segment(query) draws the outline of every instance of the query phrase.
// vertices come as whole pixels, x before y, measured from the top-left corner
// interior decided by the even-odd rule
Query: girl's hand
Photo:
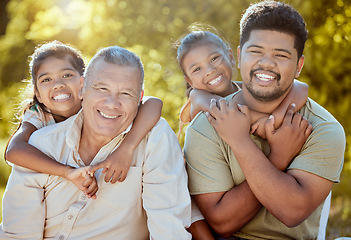
[[[259,119],[254,123],[252,124],[250,129],[250,133],[260,137],[263,139],[265,139],[267,138],[266,135],[265,125],[268,120],[268,117],[264,117]]]
[[[208,115],[207,113],[207,118],[216,130],[219,135],[227,144],[231,145],[231,143],[235,144],[235,141],[240,141],[244,137],[249,137],[251,118],[247,106],[241,105],[236,104],[233,99],[230,100],[228,104],[227,104],[225,99],[219,100],[219,108],[217,105],[215,100],[213,99],[210,104],[210,110]]]
[[[130,168],[133,156],[134,150],[133,152],[131,148],[123,147],[125,145],[121,144],[107,159],[101,162],[90,167],[89,170],[90,173],[93,173],[98,170],[98,169],[103,168],[102,173],[106,173],[105,178],[105,182],[107,182],[116,183],[117,181],[122,182],[124,181]]]
[[[276,130],[274,128],[274,118],[272,114],[265,125],[267,140],[269,144],[271,151],[269,155],[269,159],[271,159],[274,165],[281,170],[285,170],[290,163],[293,159],[298,153],[312,131],[312,125],[308,123],[308,121],[299,114],[297,113],[294,114],[295,110],[295,106],[293,103],[288,109],[285,116],[281,127]]]
[[[95,195],[98,190],[98,186],[95,178],[92,173],[91,175],[87,174],[88,172],[89,167],[88,166],[86,167],[74,168],[70,169],[66,175],[66,179],[71,181],[71,182],[75,184],[78,189],[84,192],[88,195],[88,197],[95,199],[97,195]]]

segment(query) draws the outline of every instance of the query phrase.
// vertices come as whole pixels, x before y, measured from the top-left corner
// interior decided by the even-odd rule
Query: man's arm
[[[187,129],[184,147],[184,152],[187,163],[187,169],[189,177],[189,188],[195,201],[208,223],[216,232],[226,238],[241,228],[255,216],[261,208],[261,205],[249,188],[242,175],[242,184],[234,185],[233,177],[225,155],[229,155],[229,152],[225,152],[221,149],[222,141],[208,121],[205,115],[201,114],[197,118]]]
[[[261,203],[278,219],[288,227],[296,226],[306,219],[324,200],[333,186],[333,182],[312,173],[307,169],[305,171],[291,167],[287,172],[283,172],[276,168],[255,144],[249,136],[247,122],[248,110],[245,106],[239,110],[235,104],[221,105],[221,109],[216,109],[210,114],[214,115],[213,124],[216,129],[229,145],[234,153],[244,173],[251,190]],[[345,138],[339,137],[343,135],[342,127],[328,128],[327,124],[320,124],[321,126],[314,129],[304,148],[297,158],[301,157],[305,161],[309,161],[309,159],[319,159],[327,164],[337,163],[339,168],[345,147]],[[318,141],[316,137],[320,140],[321,134],[323,134],[323,141]],[[225,131],[230,127],[231,131]],[[328,157],[330,162],[325,161]]]
[[[193,198],[209,224],[215,231],[215,232],[224,237],[230,237],[235,232],[236,232],[249,222],[258,213],[262,206],[250,189],[246,181],[226,192],[219,192],[193,195]]]
[[[45,183],[46,179],[46,174],[42,174],[14,165],[11,172],[3,198],[3,211],[2,234],[11,239],[43,239],[46,211],[44,196],[44,189],[41,185]]]
[[[164,119],[161,119],[151,131],[147,139],[144,165],[143,166],[143,191],[142,195],[143,201],[143,206],[146,212],[148,220],[148,226],[151,239],[191,239],[191,235],[185,230],[190,224],[191,204],[190,197],[187,186],[187,178],[181,149],[175,134]]]

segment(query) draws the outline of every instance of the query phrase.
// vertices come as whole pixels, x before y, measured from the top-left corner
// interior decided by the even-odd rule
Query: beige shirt
[[[96,200],[86,198],[71,182],[61,177],[39,173],[17,166],[13,167],[3,199],[3,221],[0,239],[78,239],[134,239],[191,239],[191,235],[184,229],[190,225],[190,198],[187,187],[187,179],[181,149],[173,131],[164,119],[161,119],[142,141],[135,151],[132,166],[125,181],[113,184],[104,182],[104,176],[99,169],[95,174],[99,188]],[[84,166],[78,152],[81,129],[83,119],[82,112],[61,123],[44,128],[33,133],[29,142],[51,157],[62,163],[75,167]],[[122,141],[127,131],[118,136],[106,145],[102,147],[93,160],[91,164],[95,164],[104,160]]]
[[[187,169],[189,176],[189,190],[193,195],[206,193],[227,191],[243,182],[245,178],[239,164],[229,146],[221,139],[204,114],[198,114],[194,119],[187,129],[185,141],[184,152],[185,158],[187,162]],[[346,141],[344,132],[342,127],[331,114],[312,100],[308,99],[306,105],[299,111],[301,115],[306,117],[313,127],[313,131],[303,146],[300,152],[287,169],[297,169],[309,172],[334,182],[338,182],[342,168]],[[266,208],[262,208],[260,212],[247,224],[238,232],[233,235],[248,239],[313,239],[317,237],[320,217],[323,202],[305,221],[296,227],[292,228],[287,227],[273,216]],[[258,147],[267,155],[269,152],[269,147],[267,141],[252,135],[251,137]],[[232,94],[227,98],[232,98]]]

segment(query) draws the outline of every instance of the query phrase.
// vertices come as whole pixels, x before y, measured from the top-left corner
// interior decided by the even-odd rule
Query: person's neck
[[[100,137],[95,135],[91,132],[88,133],[85,129],[83,124],[82,130],[79,147],[78,151],[81,158],[85,165],[90,165],[90,164],[96,155],[102,147],[108,143],[108,141],[106,141],[106,138]]]
[[[236,97],[236,102],[240,104],[245,105],[249,108],[251,116],[252,123],[256,122],[258,119],[263,117],[264,116],[268,116],[274,112],[274,111],[280,104],[284,99],[288,93],[288,92],[279,98],[272,101],[266,102],[260,101],[254,98],[248,91],[248,90],[243,87],[242,91],[239,92]]]
[[[52,115],[56,123],[58,123],[66,120],[68,118],[60,115],[54,114],[52,112]]]

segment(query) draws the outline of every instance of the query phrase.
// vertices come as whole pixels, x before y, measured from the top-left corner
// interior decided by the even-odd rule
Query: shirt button
[[[59,238],[60,240],[64,240],[65,238],[65,236],[64,235],[60,235]]]
[[[73,218],[73,215],[69,215],[68,218],[70,220],[74,219]]]

